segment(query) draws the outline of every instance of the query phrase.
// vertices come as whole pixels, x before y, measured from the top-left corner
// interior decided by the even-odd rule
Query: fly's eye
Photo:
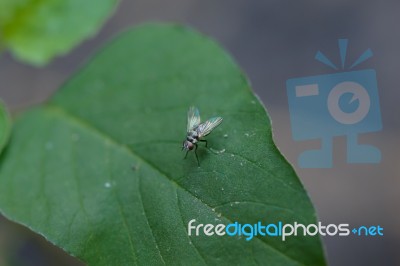
[[[193,143],[189,142],[186,142],[187,148],[190,150],[192,150],[194,146]]]
[[[194,145],[190,142],[188,141],[184,141],[183,143],[183,147],[181,148],[188,150],[192,150]]]

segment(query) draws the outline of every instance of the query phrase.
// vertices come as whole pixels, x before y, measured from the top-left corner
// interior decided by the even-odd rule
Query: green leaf
[[[104,0],[92,1],[70,0],[0,0],[0,46],[10,49],[17,58],[35,65],[43,65],[57,55],[61,55],[66,53],[84,39],[95,34],[105,20],[117,4],[118,0]]]
[[[212,41],[185,27],[169,25],[146,25],[125,33],[110,44],[62,88],[48,104],[26,113],[15,126],[15,134],[0,171],[0,204],[2,212],[11,219],[26,225],[49,240],[90,265],[205,265],[259,264],[280,265],[325,265],[324,256],[319,237],[290,237],[284,242],[278,237],[258,236],[248,242],[244,237],[188,236],[187,223],[194,218],[197,223],[227,224],[236,221],[243,223],[299,222],[307,224],[316,222],[315,212],[309,199],[293,169],[278,151],[272,140],[271,125],[265,109],[253,93],[240,70],[228,55]],[[202,166],[198,167],[193,151],[184,161],[181,146],[186,134],[186,111],[191,104],[198,106],[203,119],[216,115],[224,117],[224,122],[207,137],[209,151],[200,144],[197,153]]]
[[[10,118],[8,112],[4,103],[0,100],[0,153],[2,152],[9,139],[9,137],[11,129],[11,123]]]

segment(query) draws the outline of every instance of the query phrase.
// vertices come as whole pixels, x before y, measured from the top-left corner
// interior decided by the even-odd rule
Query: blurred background
[[[99,48],[116,33],[129,26],[150,21],[170,21],[188,24],[219,42],[235,59],[248,76],[253,88],[267,107],[273,123],[275,141],[283,154],[292,163],[315,205],[320,221],[324,223],[348,223],[355,226],[364,225],[381,225],[384,229],[384,237],[329,237],[324,239],[329,265],[400,265],[400,255],[398,251],[400,244],[400,163],[398,158],[400,126],[400,92],[399,85],[400,53],[400,31],[397,27],[400,23],[400,2],[395,0],[375,1],[362,0],[310,1],[293,1],[281,0],[269,1],[247,0],[206,1],[202,0],[126,0],[121,2],[114,15],[95,37],[83,43],[66,56],[58,58],[44,68],[35,68],[16,61],[7,52],[0,57],[0,96],[12,111],[22,110],[46,100]],[[360,142],[373,144],[382,151],[382,162],[378,164],[346,164],[346,138],[340,137],[334,139],[334,167],[330,169],[300,169],[297,164],[297,157],[302,151],[319,146],[319,141],[296,142],[292,140],[286,87],[286,79],[332,73],[336,72],[314,59],[315,53],[321,49],[334,63],[339,64],[340,59],[337,43],[338,38],[349,38],[348,56],[352,62],[369,47],[375,55],[356,69],[376,69],[383,124],[383,131],[365,134],[360,137]],[[12,223],[0,217],[0,265],[83,265],[78,261],[21,226]]]

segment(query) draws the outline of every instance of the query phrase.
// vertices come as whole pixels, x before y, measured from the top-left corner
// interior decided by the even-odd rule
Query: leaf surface
[[[4,103],[0,100],[0,153],[2,152],[7,143],[8,142],[11,129],[11,123],[10,119],[9,114],[6,107]]]
[[[94,5],[94,1],[70,0],[0,0],[0,46],[10,49],[17,58],[35,65],[43,65],[55,56],[64,54],[84,39],[95,34],[104,21],[115,7],[118,1],[116,0],[97,0]]]
[[[324,257],[319,237],[290,237],[284,242],[278,237],[258,236],[248,242],[244,236],[188,236],[187,225],[190,220],[205,224],[254,223],[299,222],[307,224],[316,222],[315,211],[304,189],[292,168],[277,149],[272,140],[271,125],[265,109],[252,92],[244,75],[228,55],[212,41],[188,28],[172,25],[157,25],[149,24],[126,32],[113,41],[82,69],[45,105],[28,112],[16,122],[15,135],[1,166],[0,177],[0,206],[3,213],[11,219],[26,225],[49,240],[90,265],[252,265],[325,265]],[[198,106],[203,121],[211,116],[222,116],[224,120],[207,138],[209,150],[200,143],[197,151],[201,165],[199,168],[192,151],[184,161],[181,146],[186,136],[186,113],[191,104]]]

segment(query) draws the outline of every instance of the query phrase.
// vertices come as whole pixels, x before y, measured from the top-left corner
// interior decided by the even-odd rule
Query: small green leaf
[[[43,65],[55,56],[64,54],[84,39],[95,34],[104,21],[115,7],[118,1],[114,0],[85,1],[77,0],[2,0],[0,3],[0,46],[10,49],[15,56],[24,61],[37,65]]]
[[[6,216],[45,236],[49,240],[90,265],[246,265],[250,264],[279,265],[325,265],[324,256],[319,237],[290,237],[284,242],[278,237],[258,236],[248,242],[244,237],[188,236],[187,223],[194,218],[198,223],[227,224],[235,221],[253,224],[259,221],[263,223],[282,222],[316,223],[315,211],[296,174],[273,144],[270,121],[264,108],[252,92],[246,79],[231,58],[212,41],[187,28],[179,26],[146,25],[125,33],[110,44],[62,88],[48,104],[26,113],[16,124],[14,137],[0,171],[0,208]],[[193,104],[199,107],[203,119],[216,115],[224,117],[224,122],[207,137],[211,151],[199,146],[198,151],[200,168],[192,151],[184,161],[181,146],[186,134],[186,111]]]
[[[8,112],[4,103],[0,100],[0,153],[2,152],[9,139],[9,137],[11,129],[11,123],[10,118]]]

